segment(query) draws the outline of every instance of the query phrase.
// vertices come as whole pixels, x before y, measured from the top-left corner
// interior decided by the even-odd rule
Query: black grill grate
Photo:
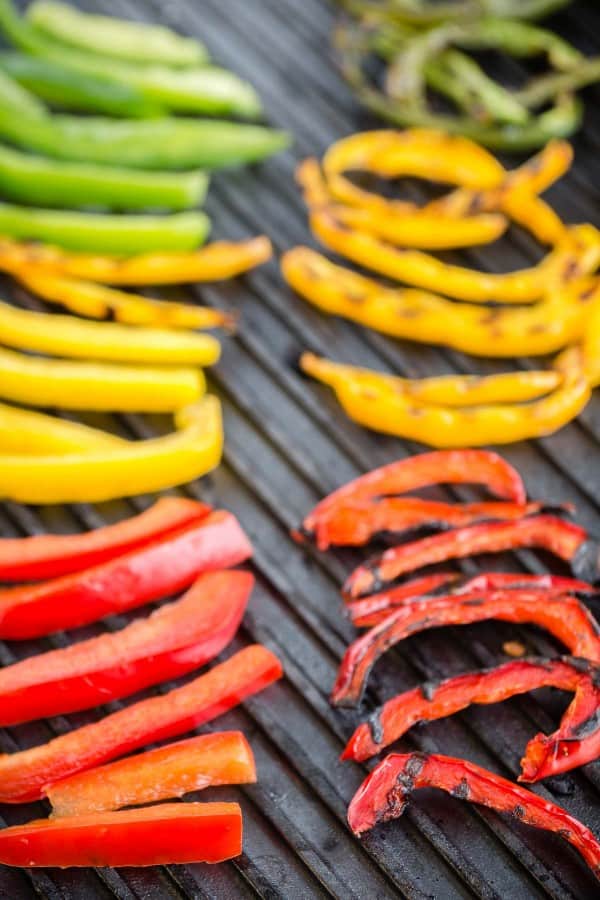
[[[357,842],[345,828],[345,809],[365,770],[336,760],[356,718],[330,709],[327,697],[340,656],[353,631],[341,616],[337,587],[351,560],[350,554],[308,555],[291,541],[287,532],[322,495],[358,473],[418,448],[362,431],[344,419],[328,392],[300,378],[293,362],[302,348],[334,353],[340,359],[414,375],[451,371],[498,371],[504,364],[469,359],[461,354],[392,341],[313,311],[283,285],[274,261],[236,284],[198,288],[193,295],[214,306],[235,306],[243,310],[242,334],[226,343],[223,359],[210,378],[224,405],[227,439],[224,465],[190,492],[236,511],[253,540],[258,585],[235,646],[261,640],[281,655],[287,678],[213,724],[214,728],[243,728],[256,752],[260,781],[256,786],[217,792],[219,797],[241,798],[245,817],[245,850],[241,859],[217,867],[191,866],[156,869],[0,871],[0,897],[69,900],[262,897],[415,898],[593,898],[598,885],[561,841],[433,792],[419,793],[403,819]],[[85,0],[85,8],[162,21],[203,37],[217,59],[251,79],[263,96],[270,120],[296,133],[295,147],[253,172],[228,173],[214,178],[208,203],[216,237],[239,238],[266,231],[279,251],[309,240],[301,199],[293,182],[294,165],[303,155],[321,153],[332,140],[375,122],[359,111],[333,67],[328,44],[333,12],[322,0],[205,0],[201,3],[153,0]],[[520,752],[533,731],[550,729],[560,711],[552,694],[544,692],[491,707],[481,707],[411,732],[402,746],[461,755],[511,777],[517,772]],[[595,398],[579,420],[554,437],[502,450],[525,476],[530,495],[577,503],[580,522],[599,533],[600,479],[595,468],[600,438],[600,400]],[[514,628],[499,623],[422,634],[382,660],[371,679],[368,704],[429,678],[497,662]],[[600,125],[596,113],[600,89],[587,90],[587,127],[575,138],[576,167],[550,194],[566,219],[598,221]],[[44,530],[69,531],[117,520],[151,501],[147,497],[130,502],[37,509],[7,504],[0,510],[1,534],[16,535]],[[600,765],[594,764],[535,790],[559,802],[600,834]],[[8,752],[47,740],[51,735],[99,716],[93,711],[0,731],[0,750]],[[597,52],[600,18],[591,0],[554,19],[561,31],[588,52]],[[475,265],[508,269],[530,262],[536,252],[524,235],[503,239],[496,250],[470,254]],[[166,430],[165,418],[88,416],[87,420],[140,438]],[[0,664],[101,632],[101,625],[43,641],[0,646]],[[543,571],[546,559],[526,551],[489,562],[491,566]],[[45,814],[42,804],[1,808],[7,825]],[[556,652],[557,646],[532,627],[517,632],[533,652]],[[16,301],[33,305],[35,300],[5,284]],[[108,628],[120,627],[127,617],[105,621]]]

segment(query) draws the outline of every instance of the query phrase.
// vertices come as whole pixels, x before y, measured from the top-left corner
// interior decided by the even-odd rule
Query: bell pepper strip
[[[581,350],[582,364],[585,375],[593,386],[600,384],[600,305],[593,304],[590,310],[585,329],[582,335]]]
[[[0,403],[0,456],[8,454],[34,456],[42,454],[84,454],[88,452],[105,453],[128,447],[129,442],[112,434],[74,422]]]
[[[127,258],[70,253],[58,247],[0,239],[0,268],[10,272],[27,271],[29,267],[41,268],[56,275],[120,286],[151,286],[225,280],[246,272],[270,259],[272,252],[272,245],[267,237],[261,236],[249,240],[236,243],[222,241],[213,243],[190,253],[162,253],[141,254]]]
[[[256,782],[256,769],[252,751],[244,735],[237,730],[197,736],[71,776],[50,786],[46,793],[52,805],[52,817],[79,816],[114,810],[124,807],[155,803],[213,786],[252,783]]]
[[[157,438],[91,448],[59,454],[55,451],[46,454],[26,457],[21,454],[0,452],[0,497],[24,503],[45,504],[76,502],[95,502],[153,492],[182,484],[205,475],[219,464],[223,447],[223,433],[220,404],[216,397],[208,395],[199,402],[174,413],[177,431]]]
[[[597,590],[587,582],[572,578],[550,575],[533,575],[517,573],[488,572],[466,579],[461,579],[457,574],[441,576],[438,581],[433,580],[437,576],[426,576],[412,580],[383,592],[351,602],[346,605],[346,611],[355,627],[369,627],[379,624],[395,609],[404,605],[406,600],[412,600],[434,593],[441,593],[440,589],[444,584],[449,585],[443,592],[458,595],[509,589],[540,590],[544,595],[568,593],[584,599],[597,594]]]
[[[216,863],[238,856],[242,851],[242,815],[238,803],[173,803],[133,809],[56,819],[42,819],[0,830],[0,860],[3,864],[28,868],[35,867],[148,866],[195,862]]]
[[[341,662],[331,696],[332,705],[353,707],[359,704],[371,669],[384,652],[409,636],[432,628],[493,620],[521,623],[532,623],[544,628],[568,647],[572,655],[582,657],[594,663],[600,662],[600,627],[592,615],[579,599],[567,594],[552,594],[542,595],[537,590],[511,589],[456,595],[442,595],[407,601],[348,647]]]
[[[235,316],[217,309],[172,301],[165,301],[123,291],[90,281],[84,281],[64,276],[35,266],[16,266],[12,273],[23,286],[48,302],[59,304],[74,313],[96,319],[111,319],[120,323],[163,328],[203,329],[220,327],[233,331],[237,321]],[[3,264],[0,258],[0,269]]]
[[[252,548],[245,534],[234,516],[226,511],[218,510],[119,556],[85,569],[36,584],[6,588],[0,592],[0,634],[9,639],[17,640],[42,636],[54,631],[76,627],[93,622],[113,613],[123,613],[188,587],[200,574],[238,564],[251,556]]]
[[[521,761],[522,774],[519,780],[532,782],[568,771],[592,761],[600,756],[600,668],[586,660],[565,657],[554,659],[531,657],[488,669],[468,673],[434,683],[429,682],[394,697],[377,709],[366,722],[358,726],[344,749],[342,759],[364,760],[376,754],[402,736],[417,722],[432,721],[451,715],[473,704],[492,704],[539,687],[550,686],[575,693],[557,731],[549,736],[538,734],[530,742]]]
[[[82,361],[35,357],[0,348],[0,396],[14,402],[43,407],[56,406],[69,409],[122,412],[172,412],[199,400],[205,392],[205,380],[201,369],[190,368],[134,366],[115,363],[89,363]]]
[[[0,673],[0,722],[9,725],[86,709],[130,695],[145,688],[185,674],[209,662],[229,644],[239,627],[253,584],[253,576],[248,572],[224,570],[202,574],[181,599],[161,607],[146,618],[136,620],[118,632],[106,633],[90,639],[28,658],[3,668]]]
[[[211,365],[219,359],[220,343],[213,336],[165,329],[137,327],[109,322],[85,321],[69,315],[47,315],[46,313],[18,308],[0,301],[0,328],[3,344],[16,348],[52,355],[114,362],[197,365],[202,366]]]
[[[540,515],[507,522],[495,522],[468,526],[389,548],[383,554],[372,558],[353,572],[344,585],[344,595],[351,597],[372,593],[382,588],[400,576],[426,566],[452,559],[464,558],[484,553],[500,552],[527,547],[536,547],[548,551],[571,565],[574,570],[578,569],[577,554],[587,543],[587,532],[580,526],[549,515]],[[599,576],[588,578],[578,571],[574,571],[575,576],[592,583]]]
[[[428,292],[409,288],[389,288],[348,268],[336,265],[310,248],[299,246],[283,254],[281,261],[282,274],[287,283],[305,299],[323,312],[340,316],[390,336],[430,344],[438,344],[477,356],[496,357],[534,356],[552,353],[581,338],[586,328],[587,319],[600,296],[600,282],[590,278],[562,285],[537,304],[522,307],[506,306],[487,308],[456,302]]]
[[[61,576],[105,563],[115,558],[134,551],[191,525],[206,520],[211,512],[211,506],[185,497],[160,497],[152,506],[140,513],[124,520],[83,533],[61,534],[43,534],[19,538],[0,538],[0,581],[34,581]]]
[[[577,849],[596,877],[600,879],[600,843],[589,829],[560,807],[522,787],[465,760],[434,754],[415,753],[408,754],[390,754],[369,774],[351,801],[348,812],[348,822],[353,832],[358,835],[380,823],[399,817],[404,811],[412,791],[424,787],[436,787],[456,797],[512,815],[516,820],[560,835]]]
[[[193,208],[202,204],[208,187],[208,176],[202,171],[179,172],[137,171],[121,167],[55,160],[29,154],[3,146],[0,149],[0,173],[3,197],[15,202],[47,207],[63,207],[68,204],[69,208],[98,206],[113,210],[130,210],[162,209],[173,211]]]
[[[42,798],[54,783],[77,773],[90,769],[131,752],[148,744],[175,737],[214,719],[279,679],[283,675],[281,663],[271,651],[260,645],[253,645],[243,649],[225,661],[181,687],[162,695],[143,700],[109,715],[98,721],[61,735],[42,745],[12,754],[0,755],[0,796],[2,802],[17,803]]]

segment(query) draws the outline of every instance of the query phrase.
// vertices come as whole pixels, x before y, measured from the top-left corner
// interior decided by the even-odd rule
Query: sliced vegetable
[[[112,450],[123,449],[129,447],[129,442],[115,435],[77,423],[36,412],[25,410],[0,403],[0,456],[8,454],[34,456],[45,454],[84,454],[91,452],[108,454]]]

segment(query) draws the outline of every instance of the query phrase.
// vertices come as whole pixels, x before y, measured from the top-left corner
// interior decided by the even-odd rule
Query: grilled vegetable
[[[89,452],[104,453],[129,447],[129,442],[115,435],[75,422],[58,418],[29,410],[25,410],[0,403],[0,456],[9,454],[31,456],[35,457],[41,454],[60,455],[65,453],[76,454],[84,454]]]

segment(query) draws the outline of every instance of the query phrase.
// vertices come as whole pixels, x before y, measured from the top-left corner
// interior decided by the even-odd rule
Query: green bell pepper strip
[[[538,108],[551,100],[556,94],[577,90],[600,80],[600,56],[588,58],[581,62],[579,66],[570,72],[553,72],[533,79],[521,90],[514,92],[513,96],[515,100],[531,108]]]
[[[34,239],[75,250],[122,255],[156,251],[184,251],[194,249],[206,240],[210,227],[210,221],[203,212],[186,212],[164,216],[142,215],[109,215],[37,208],[0,203],[0,233],[14,238]]]
[[[177,173],[170,172],[138,171],[124,168],[55,160],[23,153],[0,145],[0,195],[9,201],[48,207],[66,207],[71,208],[100,207],[117,210],[130,210],[159,209],[173,211],[193,208],[201,205],[205,197],[209,181],[207,174],[200,170]]]
[[[26,17],[30,23],[53,39],[86,51],[131,62],[142,63],[156,63],[176,67],[183,67],[204,64],[208,58],[207,50],[198,40],[184,37],[164,26],[153,25],[86,13],[70,5],[52,0],[37,0],[27,8]]]
[[[455,0],[433,3],[429,0],[393,0],[381,3],[376,0],[338,0],[339,5],[355,16],[364,16],[376,21],[380,18],[414,26],[431,26],[456,21],[466,21],[483,16],[492,16],[496,18],[513,18],[523,20],[536,20],[552,13],[569,4],[572,0]]]

